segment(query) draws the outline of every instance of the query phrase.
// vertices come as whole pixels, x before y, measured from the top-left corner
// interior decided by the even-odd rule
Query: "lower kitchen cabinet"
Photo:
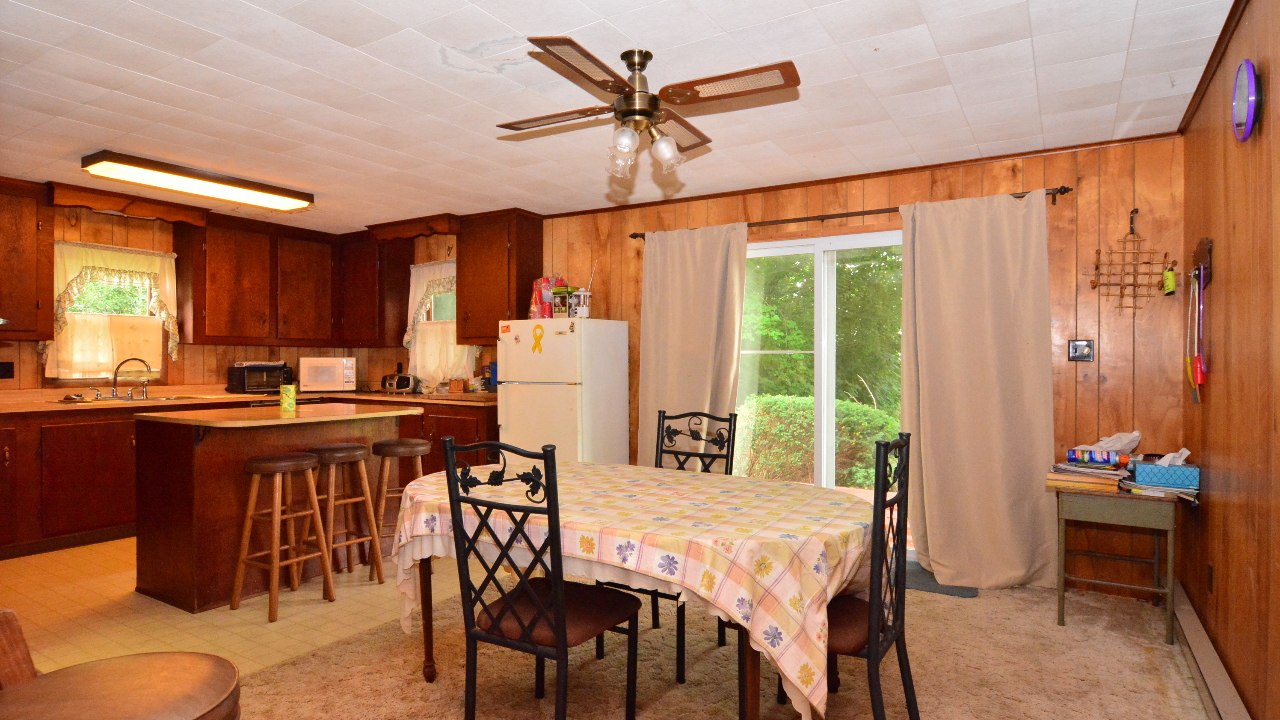
[[[15,475],[17,448],[17,433],[15,428],[0,428],[0,546],[11,544],[15,539]]]
[[[41,428],[41,524],[44,537],[51,537],[132,524],[136,519],[135,456],[134,420],[130,419],[54,425]]]

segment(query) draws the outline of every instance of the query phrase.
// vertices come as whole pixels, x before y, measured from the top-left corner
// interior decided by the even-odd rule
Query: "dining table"
[[[568,578],[618,583],[635,588],[679,595],[681,601],[732,623],[738,629],[743,677],[740,682],[739,717],[754,720],[759,717],[761,653],[779,670],[788,698],[806,720],[814,710],[825,715],[827,699],[827,604],[836,595],[866,591],[868,584],[872,505],[849,493],[804,483],[636,466],[560,462],[556,472],[564,575]],[[443,472],[421,477],[407,484],[401,501],[394,549],[403,630],[411,632],[411,611],[421,606],[424,650],[423,676],[430,683],[436,678],[432,618],[431,559],[456,557],[446,480]],[[483,488],[488,498],[524,501],[522,483]],[[546,536],[545,517],[529,522],[533,540]],[[482,476],[495,467],[483,466],[472,470]]]

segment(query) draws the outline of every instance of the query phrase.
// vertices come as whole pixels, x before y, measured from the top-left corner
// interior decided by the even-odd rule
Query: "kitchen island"
[[[422,415],[421,407],[335,403],[299,406],[296,411],[284,412],[278,407],[248,407],[136,414],[137,510],[137,591],[193,613],[229,604],[242,524],[249,491],[249,477],[242,471],[245,459],[257,455],[302,451],[320,445],[344,442],[372,443],[401,436],[398,428],[401,417]],[[265,572],[249,572],[245,578],[245,597],[266,591],[268,578]],[[320,574],[317,560],[304,567],[304,578]],[[368,474],[375,479],[377,467],[371,462]]]

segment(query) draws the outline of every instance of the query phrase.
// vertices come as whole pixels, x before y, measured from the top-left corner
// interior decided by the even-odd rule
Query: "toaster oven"
[[[247,394],[277,394],[281,385],[293,384],[293,369],[287,365],[238,365],[228,367],[226,391],[230,393]]]

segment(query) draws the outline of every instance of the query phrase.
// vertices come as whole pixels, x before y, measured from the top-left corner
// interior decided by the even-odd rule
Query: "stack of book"
[[[1198,489],[1188,488],[1176,488],[1164,486],[1140,484],[1128,479],[1120,481],[1120,487],[1134,494],[1139,494],[1157,497],[1168,497],[1175,496],[1189,501],[1194,504],[1198,503]]]
[[[1047,487],[1052,488],[1106,491],[1117,491],[1122,480],[1129,477],[1129,471],[1111,466],[1085,463],[1060,463],[1055,465],[1047,475]]]

